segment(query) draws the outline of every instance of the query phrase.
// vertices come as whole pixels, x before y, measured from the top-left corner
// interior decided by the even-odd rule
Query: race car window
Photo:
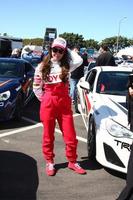
[[[22,71],[21,68],[22,70],[22,66],[21,62],[19,65],[17,62],[12,62],[10,61],[6,62],[8,61],[4,61],[0,62],[0,77],[7,78],[13,78],[20,77],[21,71]]]
[[[114,71],[109,71],[107,72],[101,72],[98,78],[97,87],[96,92],[105,94],[116,95],[121,95],[125,96],[127,92],[127,87],[128,77],[130,72],[123,72],[125,71],[121,72],[117,71],[113,72]]]
[[[95,70],[91,70],[86,77],[86,81],[90,84],[90,91],[92,91],[94,86],[95,79],[97,71],[94,69]]]

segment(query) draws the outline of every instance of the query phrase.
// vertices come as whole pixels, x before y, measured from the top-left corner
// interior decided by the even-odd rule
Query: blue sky
[[[133,39],[133,1],[131,0],[94,0],[34,0],[8,0],[0,2],[0,34],[6,33],[11,36],[25,38],[37,38],[35,37],[44,38],[45,29],[46,27],[57,28],[57,33],[61,34],[65,32],[69,33],[73,33],[83,35],[85,40],[89,39],[93,39],[100,42],[102,40],[108,37],[117,36],[119,27],[119,23],[122,18],[126,17],[126,19],[122,20],[120,24],[120,35],[129,38]]]

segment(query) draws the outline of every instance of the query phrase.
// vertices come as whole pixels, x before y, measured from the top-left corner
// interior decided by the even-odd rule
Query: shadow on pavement
[[[86,159],[82,158],[83,159],[85,159],[83,161],[79,161],[81,167],[82,167],[86,170],[96,170],[104,168],[103,167],[103,166],[98,163],[95,159],[93,160],[89,160],[88,158],[84,158]]]
[[[83,166],[83,169],[88,170],[97,170],[103,168],[96,160],[91,160],[91,161],[87,159],[86,159],[82,161],[78,161],[78,163],[79,163],[82,168]],[[57,172],[59,170],[62,169],[67,168],[68,164],[68,162],[63,163],[55,164],[55,168]]]
[[[0,151],[0,199],[3,200],[36,200],[36,195],[39,182],[38,174],[37,169],[37,164],[36,160],[29,156],[25,154],[17,152],[7,151]]]
[[[83,157],[80,159],[84,159],[84,160],[79,162],[81,167],[82,167],[86,170],[96,170],[104,168],[105,171],[110,174],[114,176],[118,177],[122,179],[126,179],[126,174],[125,174],[121,172],[115,171],[115,170],[104,167],[99,163],[95,160],[97,159],[92,160],[88,160],[87,157]]]
[[[23,116],[24,117],[30,119],[37,122],[38,123],[40,122],[39,113],[40,107],[40,103],[35,97],[24,107]],[[0,130],[12,129],[17,128],[26,127],[32,125],[33,125],[33,123],[29,121],[23,119],[23,118],[19,121],[16,121],[13,119],[6,121],[4,121],[0,122]]]
[[[126,179],[126,174],[124,174],[124,173],[113,170],[106,168],[104,168],[108,173],[114,176],[122,179]]]
[[[66,161],[65,163],[63,163],[55,164],[55,168],[57,172],[60,168],[61,169],[67,168],[68,164]]]
[[[2,131],[3,130],[10,129],[19,128],[26,127],[34,124],[23,120],[19,121],[14,121],[13,119],[11,120],[2,122],[0,125],[0,130]]]

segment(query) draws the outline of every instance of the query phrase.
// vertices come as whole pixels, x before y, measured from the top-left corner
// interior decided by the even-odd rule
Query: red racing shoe
[[[46,174],[49,176],[54,176],[56,172],[55,167],[54,169],[54,164],[52,163],[47,163],[46,166]]]
[[[70,169],[75,171],[76,173],[80,174],[84,175],[82,174],[86,174],[86,171],[76,162],[69,162],[68,167]]]

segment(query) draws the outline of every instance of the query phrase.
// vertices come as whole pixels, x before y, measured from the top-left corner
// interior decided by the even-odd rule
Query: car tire
[[[15,110],[14,115],[14,120],[17,121],[21,121],[23,113],[23,106],[24,108],[23,104],[23,101],[22,94],[17,101]]]
[[[96,136],[95,123],[93,117],[91,117],[89,121],[89,125],[87,139],[87,145],[88,155],[88,159],[93,160],[95,160],[96,152],[96,147],[95,134]]]

